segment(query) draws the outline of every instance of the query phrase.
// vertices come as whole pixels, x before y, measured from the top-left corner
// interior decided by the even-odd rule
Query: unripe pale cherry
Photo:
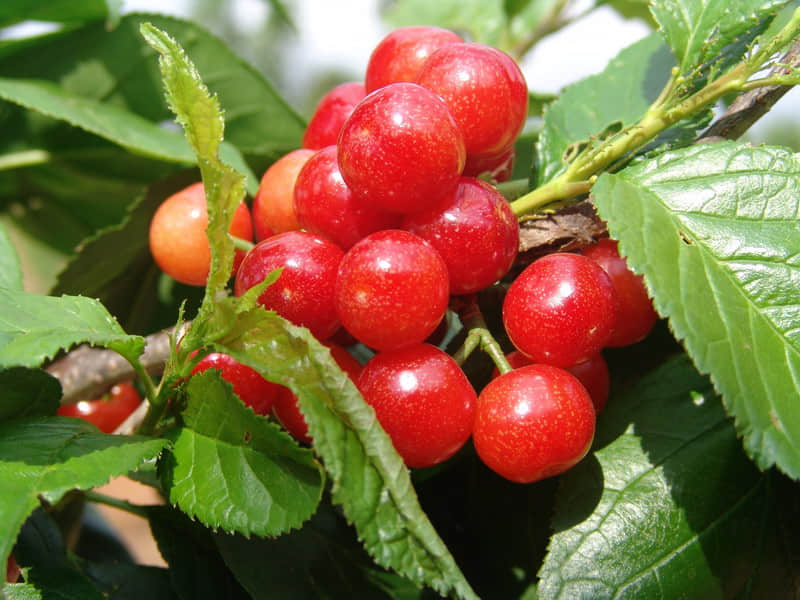
[[[152,256],[160,269],[179,282],[196,286],[204,286],[207,280],[211,262],[211,251],[206,232],[208,225],[207,203],[203,183],[199,182],[189,186],[164,200],[154,214],[149,227],[149,245]],[[236,208],[229,231],[231,235],[250,241],[254,238],[250,213],[246,205],[242,203]],[[234,273],[245,253],[237,249],[234,260]]]
[[[300,229],[294,210],[294,188],[298,174],[304,165],[314,153],[312,149],[302,148],[288,153],[280,158],[267,169],[262,177],[259,188],[252,205],[252,215],[255,232],[256,240],[261,241],[276,234]]]
[[[366,69],[365,86],[368,93],[391,83],[415,80],[421,67],[430,54],[442,46],[452,43],[463,42],[462,38],[454,32],[442,28],[427,26],[411,26],[396,29],[385,36],[372,52]]]
[[[416,81],[442,98],[463,132],[467,154],[495,156],[508,150],[522,130],[527,115],[528,105],[527,86],[522,72],[511,57],[496,49],[482,44],[470,43],[448,44],[431,54],[421,69]]]
[[[335,87],[323,96],[305,130],[302,142],[302,148],[318,150],[330,145],[336,144],[343,124],[352,112],[354,108],[366,95],[364,84],[359,82],[346,82]]]
[[[517,220],[504,197],[491,185],[478,179],[462,177],[451,199],[440,208],[407,215],[403,218],[403,228],[425,239],[439,252],[447,265],[450,284],[450,294],[457,295],[474,293],[491,285],[507,273],[517,255],[519,244],[519,228]]]
[[[461,131],[442,100],[432,92],[414,83],[394,83],[381,88],[370,94],[357,106],[344,125],[338,142],[338,161],[343,178],[354,194],[390,212],[411,213],[435,207],[455,189],[464,166],[466,156]]]
[[[336,281],[335,297],[336,309],[343,326],[357,339],[375,350],[387,350],[422,342],[434,331],[444,315],[448,305],[449,291],[447,268],[439,253],[428,243],[409,232],[397,230],[387,230],[371,234],[353,246],[342,259]]]
[[[295,185],[294,198],[295,214],[300,225],[306,230],[326,237],[345,250],[367,235],[376,231],[395,228],[399,225],[400,216],[380,209],[366,199],[355,196],[344,181],[338,167],[336,146],[329,146],[320,150],[309,159],[300,171]]]
[[[378,353],[365,365],[358,380],[358,386],[366,402],[372,406],[380,423],[392,440],[394,447],[409,467],[429,467],[452,457],[464,444],[471,434],[475,410],[476,398],[475,391],[458,365],[449,355],[432,345],[422,343],[395,350]]]
[[[237,297],[264,280],[276,268],[283,268],[280,277],[259,296],[258,302],[266,308],[271,309],[295,324],[307,327],[317,339],[324,340],[335,332],[340,325],[334,306],[334,288],[339,265],[344,252],[330,240],[311,233],[299,231],[292,231],[276,235],[260,242],[246,254],[236,276],[234,290]]]

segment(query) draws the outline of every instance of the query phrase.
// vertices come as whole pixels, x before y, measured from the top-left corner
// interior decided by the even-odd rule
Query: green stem
[[[144,518],[148,517],[147,511],[145,507],[133,504],[127,501],[116,498],[91,490],[84,492],[84,496],[87,501],[116,508],[124,511]]]
[[[253,243],[241,238],[234,236],[230,236],[233,242],[235,248],[241,250],[245,252],[249,252],[255,245]]]
[[[9,170],[46,163],[51,161],[51,154],[44,150],[28,150],[7,154],[0,157],[0,171]]]
[[[464,326],[468,333],[462,346],[454,353],[453,358],[458,365],[463,365],[472,352],[479,348],[490,356],[501,374],[506,373],[513,370],[502,349],[491,333],[475,300],[471,298],[462,305],[455,307]]]
[[[567,198],[584,195],[590,191],[593,181],[569,181],[566,173],[546,184],[512,201],[510,205],[514,214],[518,217],[525,215],[553,202]]]

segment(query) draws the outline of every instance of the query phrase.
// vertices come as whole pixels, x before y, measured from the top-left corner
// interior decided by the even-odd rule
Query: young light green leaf
[[[130,361],[138,358],[144,348],[145,341],[143,337],[127,335],[115,320],[98,301],[80,296],[52,297],[0,288],[0,367],[19,366],[35,367],[52,357],[59,351],[80,343],[99,345],[115,350]]]
[[[723,72],[742,58],[755,37],[766,29],[771,19],[789,0],[664,0],[651,4],[651,10],[665,37],[677,57],[680,73],[688,75],[700,67],[705,73],[712,67]]]
[[[333,483],[332,496],[334,502],[341,505],[348,520],[353,523],[366,549],[378,564],[394,570],[418,584],[425,584],[444,594],[452,594],[459,598],[477,598],[452,557],[420,506],[407,470],[370,406],[366,404],[354,384],[331,357],[329,349],[317,341],[306,329],[294,326],[275,314],[261,310],[257,320],[254,308],[227,339],[222,339],[215,349],[230,354],[272,380],[287,386],[299,397],[299,403],[314,441],[314,449],[321,457]]]
[[[538,184],[545,183],[563,171],[581,146],[635,123],[642,117],[668,80],[671,68],[676,64],[668,48],[657,34],[652,34],[623,50],[606,68],[602,73],[588,77],[566,89],[559,99],[552,103],[545,112],[543,127],[537,143],[539,163]]]
[[[642,379],[622,397],[612,398],[599,418],[595,452],[564,476],[558,495],[549,552],[539,573],[538,599],[544,600],[558,598],[690,598],[699,600],[736,597],[759,576],[764,539],[775,539],[776,528],[769,475],[761,474],[742,451],[734,430],[707,379],[699,376],[685,356],[678,356]]]
[[[74,418],[52,417],[47,418],[21,419],[0,423],[0,492],[0,564],[4,564],[13,546],[21,526],[39,504],[41,498],[52,504],[58,501],[71,489],[87,489],[104,484],[112,477],[123,474],[138,467],[145,461],[156,457],[167,443],[164,439],[102,434],[97,428],[85,421]]]
[[[17,291],[22,291],[23,287],[22,270],[16,250],[11,241],[4,227],[0,224],[0,288],[5,288]]]
[[[667,153],[613,175],[603,175],[593,189],[597,208],[633,269],[643,274],[660,315],[667,316],[674,334],[682,340],[700,370],[709,374],[744,440],[745,449],[762,469],[775,464],[792,478],[800,477],[800,413],[795,402],[800,395],[800,294],[800,159],[785,148],[753,147],[732,143],[694,146]]]
[[[300,448],[288,435],[275,424],[255,414],[234,395],[230,384],[221,379],[218,372],[213,369],[192,377],[186,386],[187,406],[182,414],[184,425],[175,437],[173,450],[163,458],[160,465],[169,500],[190,516],[213,528],[246,535],[275,536],[298,527],[314,513],[321,497],[323,480],[323,470],[314,460],[310,450]]]
[[[0,421],[29,417],[54,415],[58,409],[62,393],[61,386],[58,380],[43,370],[19,367],[0,370]]]

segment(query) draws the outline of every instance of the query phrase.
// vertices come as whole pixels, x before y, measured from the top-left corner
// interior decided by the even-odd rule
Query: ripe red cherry
[[[236,296],[240,296],[249,289],[262,281],[276,268],[283,268],[281,276],[260,295],[259,302],[266,308],[271,309],[295,324],[307,327],[315,337],[321,340],[333,334],[340,325],[334,306],[334,288],[338,267],[344,252],[329,240],[308,232],[292,231],[274,236],[259,243],[247,253],[237,273],[234,289]]]
[[[396,350],[377,353],[364,367],[358,381],[358,386],[365,399],[374,409],[378,420],[391,439],[397,451],[409,467],[425,467],[437,464],[449,458],[459,450],[470,436],[475,412],[476,395],[470,383],[455,361],[447,354],[432,345],[422,343]]]
[[[464,41],[461,37],[449,30],[427,26],[412,26],[397,29],[391,32],[376,46],[371,55],[366,69],[365,86],[368,93],[389,84],[404,81],[414,81],[422,65],[431,53],[444,45]]]
[[[113,386],[107,394],[94,400],[61,405],[56,414],[63,416],[79,417],[93,424],[106,433],[113,433],[141,403],[142,399],[135,387],[129,383],[121,383]]]
[[[517,255],[519,244],[519,229],[517,220],[504,197],[492,186],[478,179],[462,177],[453,196],[442,208],[406,215],[403,221],[403,228],[427,240],[439,253],[447,265],[450,284],[450,293],[454,295],[474,293],[491,285],[507,273]]]
[[[308,159],[314,154],[314,150],[302,148],[293,151],[281,157],[267,169],[262,177],[258,191],[253,201],[252,210],[256,239],[260,241],[279,233],[301,229],[294,212],[294,188],[298,174]]]
[[[473,434],[474,447],[482,461],[491,469],[507,479],[520,483],[529,483],[564,472],[583,458],[590,448],[595,433],[595,409],[587,392],[578,379],[563,369],[546,365],[536,364],[518,368],[491,381],[483,390],[478,399]]]
[[[511,177],[513,170],[515,155],[515,149],[513,146],[497,155],[488,156],[476,155],[467,155],[464,171],[462,175],[471,177],[486,176],[494,182],[500,183],[506,181]]]
[[[206,233],[208,225],[208,216],[205,192],[202,182],[198,182],[167,198],[156,211],[151,221],[149,229],[149,245],[153,258],[161,270],[179,282],[190,285],[204,286],[207,280],[211,262],[211,252]],[[253,229],[249,210],[245,204],[240,204],[236,210],[229,230],[230,234],[248,241],[253,240]],[[244,252],[236,250],[234,272],[244,256]]]
[[[338,137],[343,124],[355,107],[366,95],[364,84],[359,82],[346,82],[335,87],[322,97],[316,108],[314,113],[305,130],[302,142],[302,148],[318,150],[337,143]]]
[[[304,417],[299,408],[297,397],[286,386],[281,386],[272,409],[273,415],[292,436],[299,441],[311,444],[312,440],[308,433],[308,428]],[[338,365],[350,378],[353,382],[357,382],[362,366],[352,355],[343,348],[329,341],[324,343],[329,347],[332,357]]]
[[[455,189],[464,166],[466,156],[461,131],[442,100],[432,92],[414,83],[395,83],[381,88],[370,94],[358,105],[343,126],[338,144],[338,161],[343,178],[354,194],[390,212],[410,213],[433,207]]]
[[[16,583],[19,578],[20,574],[20,569],[13,556],[14,555],[9,555],[7,562],[6,575],[5,581],[8,583]]]
[[[444,315],[448,304],[449,285],[446,265],[436,250],[429,244],[417,236],[401,230],[387,230],[372,234],[354,245],[342,259],[336,281],[335,298],[336,309],[343,325],[354,337],[366,345],[377,350],[386,350],[421,342],[434,331]]]
[[[503,321],[509,337],[516,348],[535,362],[563,367],[570,366],[587,359],[602,348],[611,334],[619,309],[619,301],[609,276],[594,262],[579,254],[555,253],[544,256],[530,264],[514,281],[509,288],[503,304]]]
[[[232,384],[234,393],[248,406],[252,408],[255,413],[265,415],[269,413],[281,386],[267,380],[256,371],[224,353],[211,353],[201,359],[193,369],[192,374],[199,373],[211,368],[219,370],[222,378]]]
[[[463,132],[466,149],[469,155],[482,155],[495,156],[508,150],[522,130],[528,111],[528,93],[524,76],[513,59],[501,51],[481,44],[471,43],[447,44],[430,55],[421,69],[416,81],[442,98]]]
[[[652,329],[658,318],[648,294],[642,277],[634,273],[629,269],[625,260],[619,254],[616,241],[605,238],[594,245],[583,249],[582,254],[599,264],[610,277],[620,301],[620,311],[614,326],[614,330],[605,345],[609,347],[618,347],[630,345],[645,338]]]
[[[294,189],[294,206],[298,222],[305,229],[328,238],[345,250],[367,235],[376,231],[395,228],[399,225],[399,215],[384,211],[364,199],[354,195],[344,181],[338,167],[336,146],[328,146],[312,156],[299,173]]]

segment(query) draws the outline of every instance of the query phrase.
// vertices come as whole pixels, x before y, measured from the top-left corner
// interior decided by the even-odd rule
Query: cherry
[[[152,256],[160,269],[177,281],[190,285],[203,286],[207,280],[211,262],[211,252],[206,233],[208,222],[207,204],[203,183],[199,182],[189,186],[164,200],[154,214],[149,227],[149,245]],[[254,238],[249,210],[245,204],[240,204],[235,211],[229,231],[231,235],[250,241]],[[244,256],[244,252],[237,250],[235,255],[234,272]]]
[[[598,241],[595,245],[583,249],[582,254],[599,264],[610,277],[620,301],[620,311],[614,326],[614,331],[605,344],[609,347],[618,347],[630,345],[645,338],[652,329],[658,318],[648,294],[642,277],[632,272],[618,251],[617,242],[606,238]]]
[[[446,265],[436,250],[429,244],[417,236],[401,230],[385,230],[367,236],[351,248],[342,259],[336,281],[335,298],[336,309],[343,325],[354,337],[366,345],[377,350],[386,350],[421,342],[433,332],[443,317],[447,308],[449,284]]]
[[[335,87],[322,97],[316,108],[314,113],[306,128],[302,141],[302,148],[318,150],[337,143],[338,137],[343,124],[355,107],[366,95],[364,84],[359,82],[346,82]]]
[[[507,479],[520,483],[529,483],[564,472],[583,458],[590,448],[595,433],[595,410],[587,391],[575,376],[560,368],[547,365],[535,364],[513,370],[490,381],[479,396],[474,422],[473,439],[478,456],[491,469]]]
[[[460,36],[449,30],[428,26],[410,26],[394,30],[384,37],[371,54],[366,71],[365,84],[368,93],[389,84],[404,81],[414,81],[421,67],[431,53],[444,45],[464,41]]]
[[[506,332],[516,348],[535,362],[564,367],[573,365],[587,359],[602,348],[611,334],[619,309],[619,301],[610,278],[595,262],[579,254],[553,253],[538,259],[525,268],[508,289],[502,311]]]
[[[513,146],[497,155],[486,156],[480,155],[467,155],[463,175],[473,177],[486,176],[494,182],[500,183],[508,180],[512,176],[515,154],[515,149]]]
[[[495,156],[509,150],[522,130],[526,119],[528,107],[528,90],[523,74],[513,59],[497,49],[477,43],[457,43],[443,46],[430,55],[419,72],[416,82],[437,94],[444,100],[463,133],[467,155],[482,155]]]
[[[132,384],[123,382],[113,386],[108,393],[101,397],[93,400],[61,405],[56,413],[62,416],[79,417],[93,424],[106,433],[113,433],[142,402],[141,396]]]
[[[356,197],[344,181],[338,167],[336,146],[329,146],[315,153],[304,165],[297,178],[294,193],[294,207],[298,222],[306,230],[325,236],[345,250],[370,233],[385,229],[396,228],[400,220],[400,216],[381,210],[362,198]]]
[[[358,380],[358,386],[366,402],[374,408],[377,418],[391,439],[397,451],[409,467],[425,467],[437,464],[449,458],[459,450],[470,436],[475,412],[476,396],[475,391],[458,365],[448,354],[429,344],[421,343],[399,349],[378,353],[366,363]]]
[[[222,378],[232,384],[234,393],[248,406],[252,408],[255,413],[265,415],[269,413],[281,386],[267,380],[252,368],[239,362],[229,355],[222,353],[210,353],[201,359],[193,369],[192,374],[199,373],[211,368],[219,370]]]
[[[246,254],[236,276],[234,290],[236,296],[240,296],[249,289],[262,281],[275,269],[282,268],[281,276],[262,293],[258,300],[265,308],[273,310],[295,324],[307,327],[315,337],[321,340],[333,334],[340,325],[334,306],[334,288],[338,267],[344,252],[332,242],[320,236],[308,232],[292,231],[276,235],[260,242]]]
[[[304,417],[299,408],[297,397],[286,386],[281,386],[272,409],[273,415],[292,436],[299,441],[311,444],[313,439],[308,435],[308,428]],[[341,347],[329,341],[324,343],[329,347],[332,356],[338,365],[350,378],[355,384],[363,367],[348,351]]]
[[[9,555],[7,562],[6,577],[5,581],[8,583],[15,583],[18,581],[20,574],[20,569],[13,556],[14,555]]]
[[[279,233],[301,229],[294,212],[294,188],[297,177],[304,164],[314,154],[314,150],[302,148],[288,153],[280,158],[267,169],[262,177],[257,193],[253,201],[252,210],[256,239],[260,241]]]
[[[338,143],[338,161],[343,178],[354,194],[390,212],[409,213],[433,207],[455,189],[465,162],[465,151],[461,131],[442,100],[432,92],[414,83],[394,83],[381,88],[370,94],[358,105],[343,126]]]
[[[504,197],[492,186],[478,179],[462,177],[451,200],[440,208],[404,216],[403,228],[423,238],[436,248],[447,265],[450,284],[450,293],[456,295],[474,293],[491,285],[507,273],[517,255],[519,244],[519,229],[517,220]]]

